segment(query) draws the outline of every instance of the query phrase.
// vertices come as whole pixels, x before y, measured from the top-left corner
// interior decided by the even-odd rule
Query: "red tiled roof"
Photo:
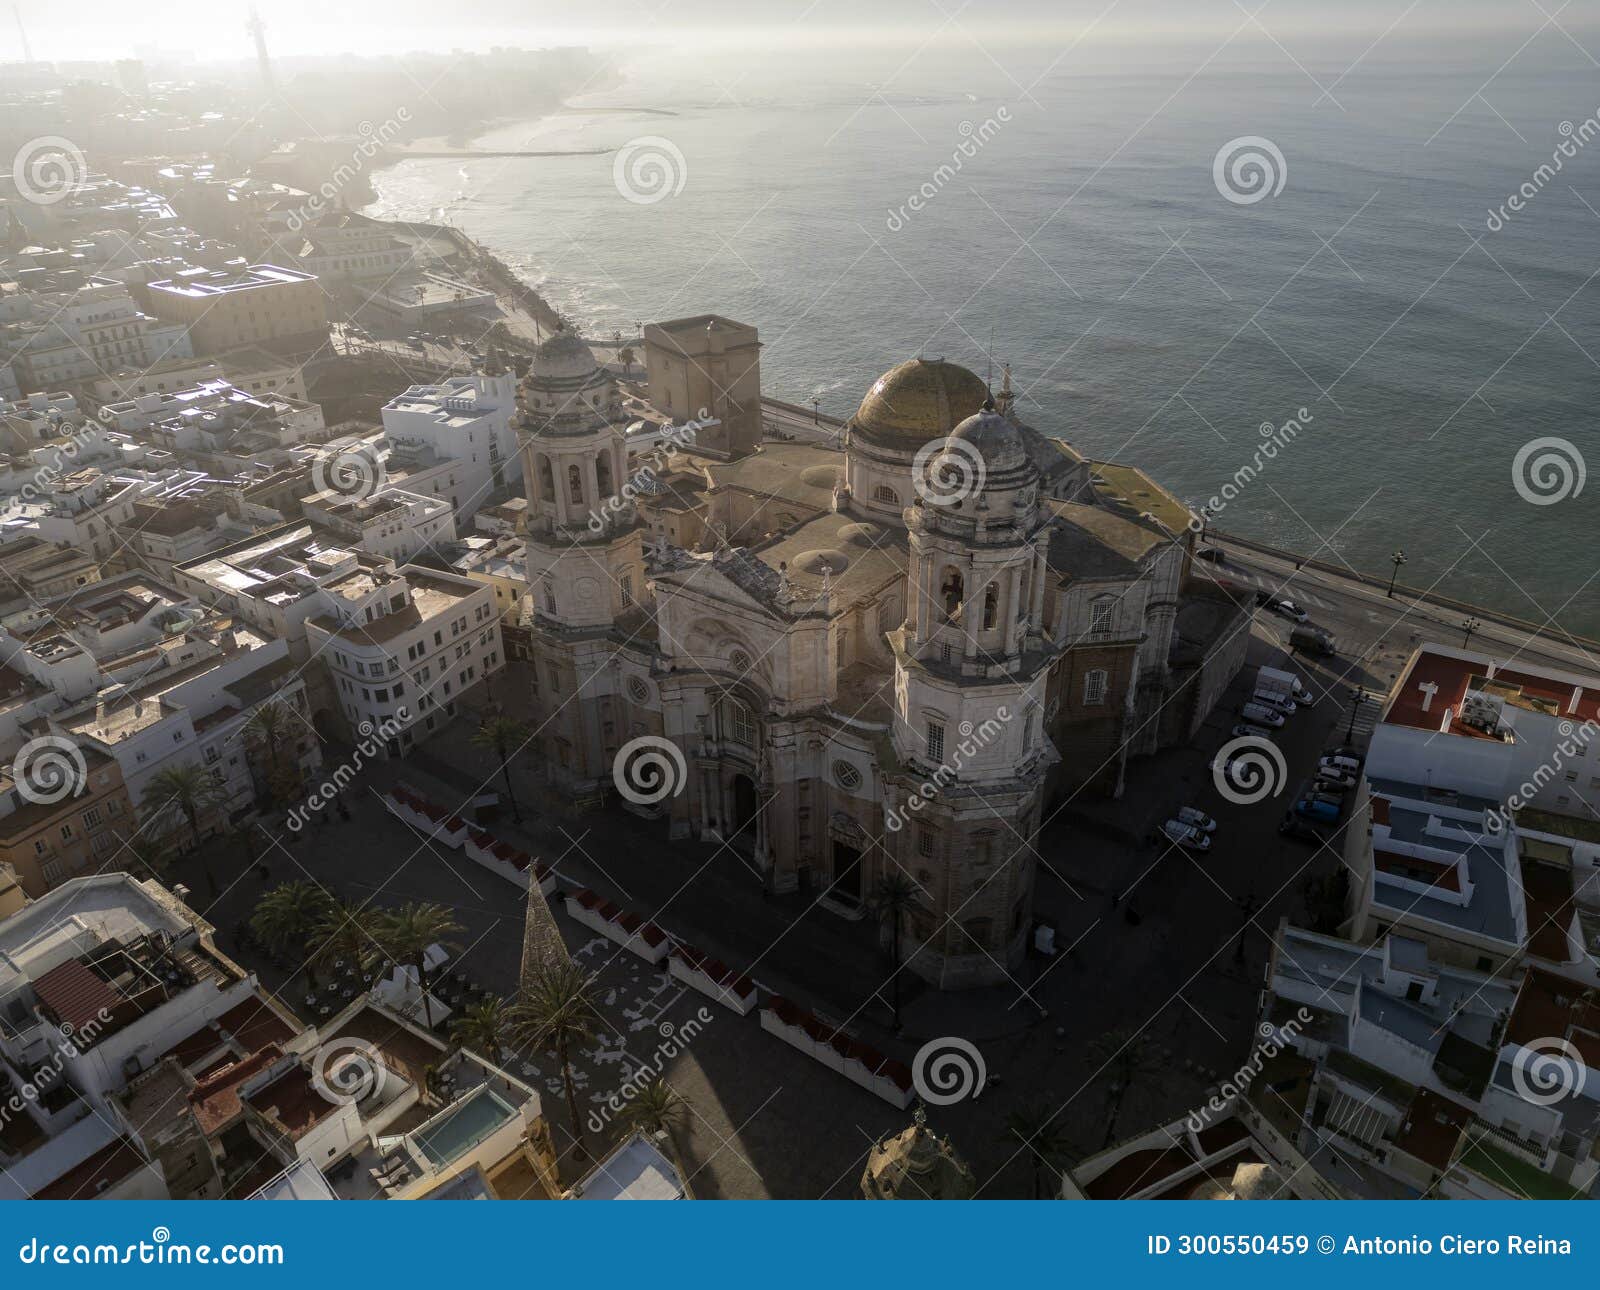
[[[258,996],[253,996],[217,1018],[215,1024],[221,1030],[230,1033],[246,1051],[253,1052],[271,1043],[284,1043],[299,1032]]]
[[[238,1094],[238,1087],[282,1056],[282,1049],[275,1045],[270,1046],[226,1066],[196,1084],[189,1094],[189,1102],[202,1133],[210,1137],[219,1132],[241,1114],[242,1109]]]
[[[1571,952],[1567,934],[1575,913],[1571,872],[1549,864],[1524,860],[1521,869],[1529,935],[1527,949],[1533,955],[1558,963],[1568,963]]]
[[[147,1163],[142,1155],[125,1140],[119,1138],[93,1154],[33,1194],[33,1199],[44,1200],[93,1199],[107,1188],[119,1182],[135,1170]]]
[[[1461,893],[1460,868],[1459,864],[1444,864],[1436,861],[1374,847],[1373,851],[1375,867],[1380,871],[1416,881],[1428,881],[1430,886],[1457,893]]]
[[[1584,987],[1560,975],[1537,968],[1528,968],[1506,1025],[1505,1039],[1530,1048],[1549,1043],[1551,1039],[1565,1039],[1575,1047],[1589,1069],[1600,1072],[1600,1002],[1578,1007]]]
[[[1488,664],[1425,651],[1419,654],[1400,683],[1385,721],[1418,729],[1439,730],[1447,708],[1455,708],[1456,717],[1451,726],[1452,735],[1480,735],[1459,721],[1459,709],[1472,677],[1487,675]],[[1558,714],[1576,721],[1600,720],[1600,688],[1582,688],[1535,673],[1498,666],[1491,681],[1496,685],[1519,688],[1525,696],[1548,702]],[[1419,687],[1426,683],[1438,686],[1426,713],[1421,709],[1425,696]]]
[[[119,996],[109,984],[89,970],[82,962],[74,959],[61,964],[34,981],[34,989],[39,999],[58,1023],[71,1026],[76,1031],[96,1022],[101,1015],[113,1012],[120,1003]]]
[[[1437,1169],[1443,1169],[1450,1163],[1463,1131],[1472,1119],[1472,1112],[1467,1108],[1426,1088],[1418,1088],[1394,1143],[1396,1147]]]

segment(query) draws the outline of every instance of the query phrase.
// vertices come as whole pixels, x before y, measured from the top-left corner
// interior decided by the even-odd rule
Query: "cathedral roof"
[[[950,440],[967,444],[978,452],[991,479],[1017,471],[1036,473],[1022,430],[1017,424],[993,410],[992,406],[988,406],[960,422],[949,436]]]
[[[960,422],[978,412],[989,398],[988,388],[976,374],[965,368],[941,359],[915,358],[894,366],[874,383],[861,403],[851,423],[855,430],[870,439],[913,446],[948,435]]]

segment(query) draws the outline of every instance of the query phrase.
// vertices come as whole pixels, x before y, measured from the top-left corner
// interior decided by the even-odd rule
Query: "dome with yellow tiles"
[[[891,368],[872,385],[851,422],[856,431],[867,438],[901,444],[919,444],[948,435],[956,425],[979,411],[990,396],[986,385],[977,375],[962,366],[940,359],[915,358]]]

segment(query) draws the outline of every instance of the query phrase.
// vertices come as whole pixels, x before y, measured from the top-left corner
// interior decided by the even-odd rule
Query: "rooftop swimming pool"
[[[493,1134],[516,1115],[515,1109],[485,1084],[413,1133],[414,1146],[435,1166],[442,1166],[458,1158]]]

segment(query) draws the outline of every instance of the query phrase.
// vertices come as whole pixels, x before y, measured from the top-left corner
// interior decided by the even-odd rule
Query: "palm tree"
[[[374,964],[380,958],[382,951],[378,936],[378,912],[373,907],[335,895],[330,895],[310,936],[315,945],[314,956],[319,962],[330,962],[340,959],[347,959],[359,968]]]
[[[658,1077],[638,1090],[619,1117],[619,1121],[626,1129],[664,1138],[680,1176],[687,1174],[680,1162],[673,1131],[684,1121],[688,1110],[687,1103],[663,1078]]]
[[[625,376],[631,374],[631,368],[636,359],[636,354],[630,346],[624,346],[618,351],[617,358],[623,364]]]
[[[1109,1073],[1112,1080],[1109,1090],[1110,1108],[1103,1148],[1109,1148],[1117,1139],[1118,1124],[1127,1094],[1136,1080],[1160,1071],[1163,1065],[1161,1056],[1153,1042],[1146,1033],[1118,1029],[1096,1038],[1089,1046],[1090,1058],[1097,1066],[1097,1071]]]
[[[1032,1156],[1034,1199],[1044,1199],[1046,1194],[1045,1180],[1048,1171],[1060,1172],[1060,1166],[1068,1156],[1070,1143],[1058,1114],[1042,1104],[1037,1106],[1017,1108],[1008,1115],[1002,1141],[1014,1145],[1021,1144]]]
[[[473,746],[491,749],[499,760],[507,797],[512,809],[514,820],[520,824],[521,819],[509,772],[509,759],[511,752],[527,742],[529,730],[525,724],[505,715],[496,714],[485,718],[471,736]]]
[[[288,787],[285,777],[282,757],[284,746],[291,741],[290,711],[279,700],[271,700],[258,706],[242,727],[247,749],[252,752],[266,751],[268,762],[267,773],[261,777],[266,786],[268,802],[275,800],[280,792]]]
[[[147,813],[158,817],[176,809],[188,824],[192,845],[198,852],[201,842],[199,822],[202,812],[222,799],[224,790],[198,762],[186,762],[163,768],[152,775],[146,786],[142,800]],[[210,866],[202,860],[202,867],[213,900],[218,896],[218,887]]]
[[[511,1026],[510,1010],[501,998],[491,997],[482,1000],[463,1011],[451,1022],[451,1037],[458,1044],[490,1058],[498,1064]]]
[[[525,976],[519,1000],[513,1010],[515,1032],[519,1042],[531,1048],[545,1046],[553,1048],[560,1063],[571,1124],[579,1151],[586,1157],[590,1155],[577,1106],[571,1066],[571,1050],[593,1036],[597,1015],[592,998],[593,977],[568,959],[543,962]]]
[[[918,907],[922,893],[917,884],[896,867],[881,878],[869,899],[869,907],[890,930],[891,953],[894,969],[890,979],[894,1028],[897,1032],[901,1029],[900,998],[901,938],[904,921],[908,913]]]
[[[375,928],[379,942],[395,961],[415,968],[422,993],[426,1025],[432,1029],[431,1004],[426,952],[435,943],[446,949],[458,948],[449,938],[463,929],[448,909],[438,904],[414,902],[394,911],[386,911],[378,916]]]
[[[282,884],[265,894],[256,907],[250,921],[251,929],[273,951],[280,953],[304,949],[327,910],[329,898],[319,886],[302,880]],[[316,981],[312,954],[306,964],[308,975],[314,986]]]

